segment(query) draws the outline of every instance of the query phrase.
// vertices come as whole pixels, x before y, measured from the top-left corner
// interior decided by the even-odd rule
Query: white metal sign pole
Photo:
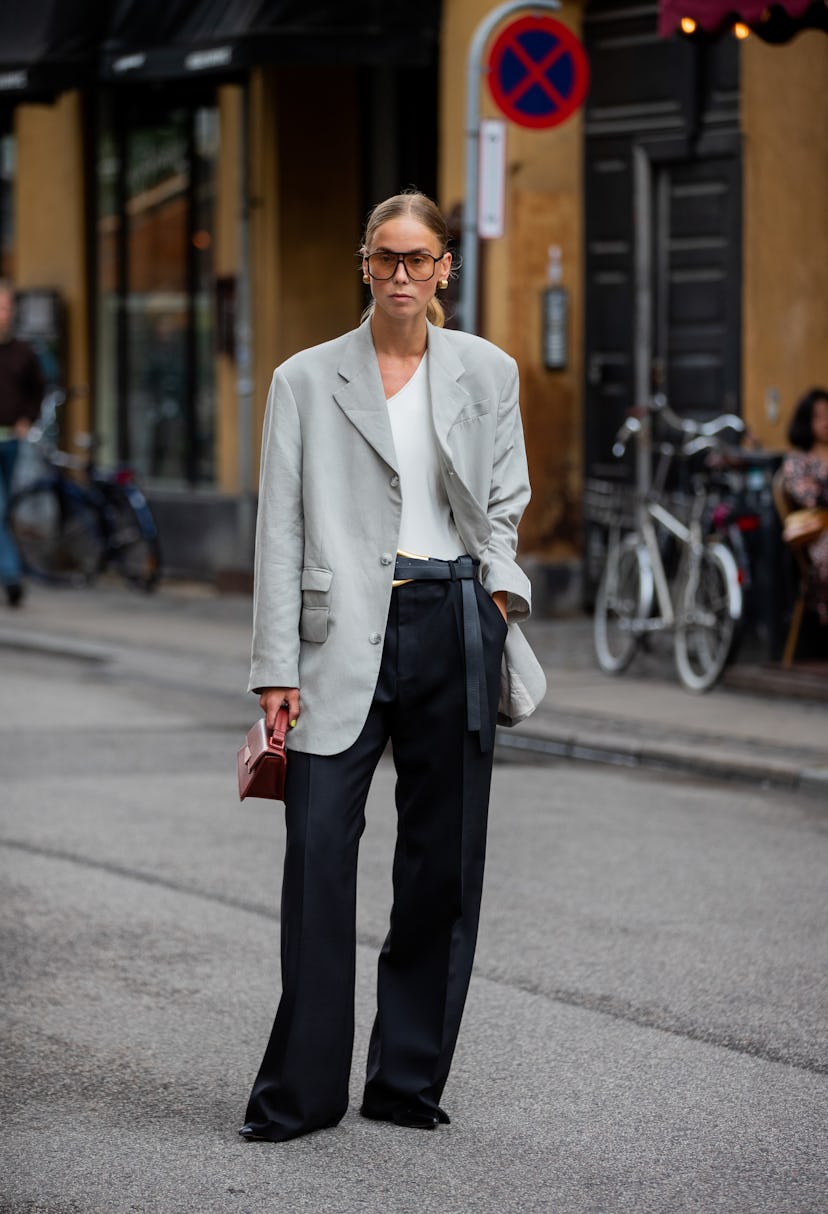
[[[504,120],[490,119],[480,119],[479,162],[478,234],[481,239],[498,239],[504,235],[505,225],[506,134],[506,124]]]
[[[480,83],[482,72],[482,58],[486,43],[492,31],[506,17],[523,9],[527,12],[556,11],[560,8],[560,0],[538,0],[534,3],[528,3],[524,0],[508,0],[491,11],[478,25],[470,43],[467,61],[465,189],[461,251],[459,313],[459,326],[470,333],[477,331],[478,258],[479,139],[480,133]]]

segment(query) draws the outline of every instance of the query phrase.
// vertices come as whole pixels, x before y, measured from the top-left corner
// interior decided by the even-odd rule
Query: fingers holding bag
[[[259,699],[260,706],[265,714],[265,723],[268,734],[272,733],[275,727],[278,711],[284,703],[287,707],[289,729],[294,727],[301,713],[300,693],[298,688],[265,688],[261,693]]]

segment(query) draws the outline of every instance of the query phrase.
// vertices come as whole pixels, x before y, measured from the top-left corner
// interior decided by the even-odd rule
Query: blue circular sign
[[[569,28],[552,18],[527,16],[505,27],[494,43],[489,59],[489,83],[494,100],[507,118],[520,125],[536,129],[552,127],[561,123],[579,108],[586,96],[589,83],[589,64],[583,46]]]

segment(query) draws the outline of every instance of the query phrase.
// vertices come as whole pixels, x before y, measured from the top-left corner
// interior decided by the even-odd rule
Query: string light
[[[685,17],[687,16],[681,18],[680,27],[683,33],[689,35],[693,34],[697,27],[696,21],[691,17]]]
[[[743,40],[749,37],[751,31],[747,25],[741,22],[736,22],[733,27],[733,32],[738,39]]]

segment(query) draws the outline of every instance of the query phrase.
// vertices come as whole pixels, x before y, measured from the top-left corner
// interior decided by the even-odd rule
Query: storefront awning
[[[342,63],[425,65],[435,61],[440,15],[441,0],[275,0],[1,0],[0,5],[0,100],[50,99],[62,91],[98,80],[230,78],[259,63],[321,64]]]
[[[828,31],[828,3],[824,0],[728,0],[659,0],[659,34],[665,38],[677,32],[692,36],[709,36],[733,29],[738,22],[768,42],[785,42],[802,29],[819,28]]]
[[[97,53],[106,5],[102,0],[6,0],[0,6],[0,99],[48,99],[66,88],[76,87],[94,79],[97,65]]]
[[[229,77],[256,64],[271,63],[309,64],[362,63],[427,64],[435,59],[439,20],[440,0],[277,0],[114,0],[102,56],[102,76],[109,80]]]

